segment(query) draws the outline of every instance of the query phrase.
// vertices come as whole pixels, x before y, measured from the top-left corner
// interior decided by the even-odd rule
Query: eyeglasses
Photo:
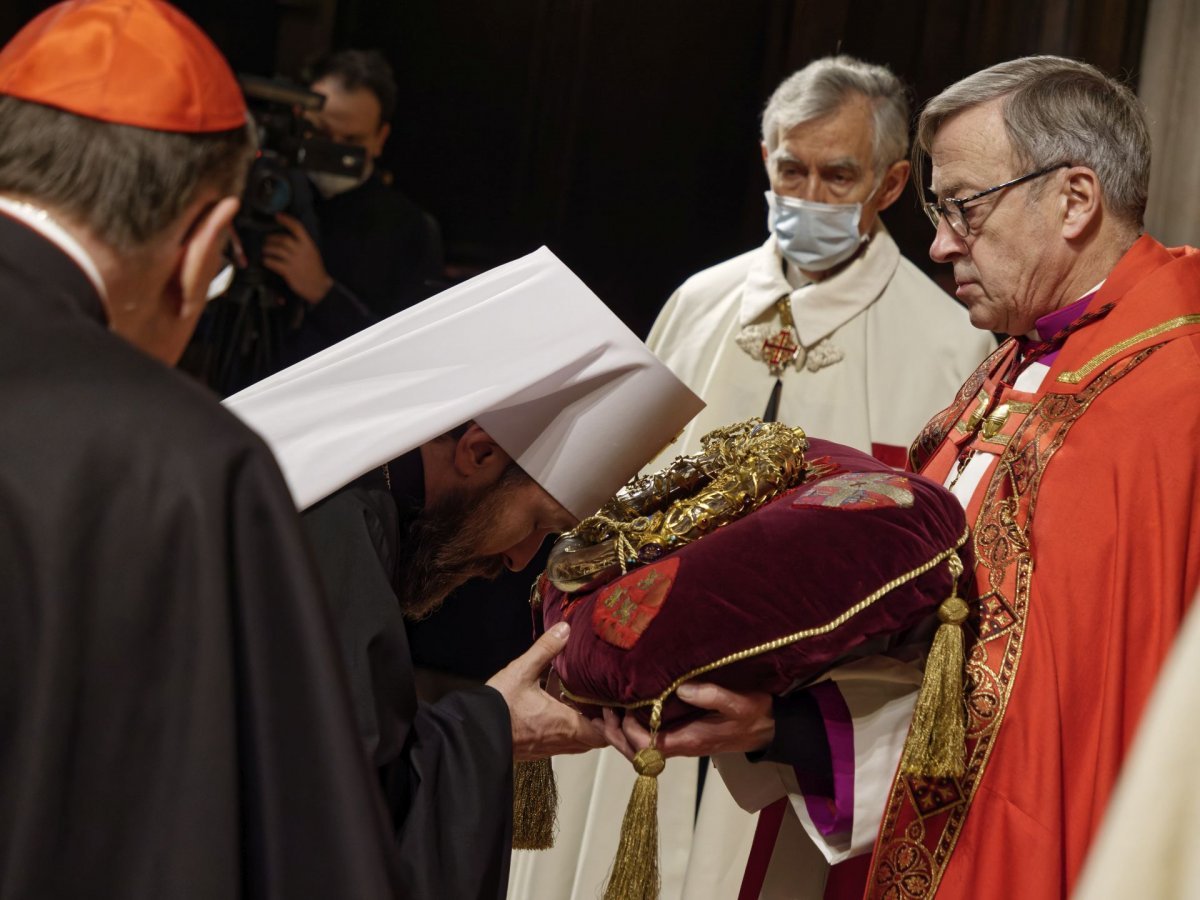
[[[924,202],[923,207],[933,226],[937,229],[943,217],[957,235],[964,238],[970,235],[970,228],[966,216],[966,207],[987,196],[1008,188],[1042,176],[1058,169],[1071,166],[1070,162],[1062,162],[1019,177],[999,185],[984,190],[963,199],[947,198],[941,202]]]

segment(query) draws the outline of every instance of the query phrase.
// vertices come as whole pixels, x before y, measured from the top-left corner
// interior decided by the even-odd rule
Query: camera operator
[[[439,289],[442,264],[440,233],[435,220],[392,186],[375,165],[390,133],[397,92],[391,68],[378,51],[345,50],[323,59],[313,69],[309,88],[325,97],[324,108],[305,113],[319,134],[337,142],[361,147],[367,152],[367,167],[361,179],[332,174],[310,173],[319,236],[315,239],[298,219],[281,212],[276,220],[287,231],[266,237],[263,247],[263,266],[281,277],[289,289],[306,303],[305,323],[284,340],[284,363],[297,361],[378,319],[410,306]]]

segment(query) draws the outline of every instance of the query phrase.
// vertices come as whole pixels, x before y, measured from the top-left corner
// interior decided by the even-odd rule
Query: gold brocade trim
[[[826,624],[791,634],[751,648],[727,655],[713,662],[694,669],[676,679],[658,696],[650,699],[623,703],[608,702],[580,696],[562,688],[561,695],[577,703],[614,708],[635,709],[662,703],[684,683],[698,676],[722,667],[779,649],[799,641],[831,632],[871,606],[888,593],[931,570],[954,554],[965,544],[971,534],[968,527],[954,545],[916,568],[893,579]]]
[[[1003,722],[1022,656],[1034,565],[1030,537],[1040,485],[1051,460],[1095,398],[1160,348],[1161,344],[1146,349],[1103,374],[1078,395],[1047,393],[1037,400],[1031,413],[1018,427],[989,480],[972,535],[976,564],[976,594],[966,655],[967,765],[963,777],[935,779],[898,776],[894,780],[873,855],[865,896],[870,900],[926,900],[935,896],[983,778]]]
[[[1061,383],[1077,384],[1098,367],[1120,353],[1145,340],[1159,336],[1177,328],[1200,324],[1200,313],[1176,317],[1123,340],[1095,356],[1077,370],[1061,373],[1056,380]]]
[[[963,416],[969,403],[975,399],[987,376],[997,367],[1008,362],[1017,347],[1015,339],[1009,339],[984,359],[959,390],[950,406],[935,415],[926,425],[910,446],[908,452],[908,462],[910,470],[915,472],[920,470]]]

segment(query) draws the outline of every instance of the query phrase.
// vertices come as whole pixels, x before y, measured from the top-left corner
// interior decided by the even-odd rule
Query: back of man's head
[[[239,195],[254,146],[239,88],[225,60],[202,32],[177,10],[157,0],[70,0],[48,10],[24,28],[0,53],[0,191],[50,209],[119,253],[134,252],[160,235],[191,205],[202,188],[212,188],[218,196]]]
[[[913,156],[913,177],[919,180],[936,133],[950,118],[975,106],[1001,99],[1001,113],[1017,166],[1032,171],[1063,163],[1091,168],[1096,174],[1109,211],[1128,226],[1141,231],[1148,192],[1150,160],[1150,139],[1142,106],[1130,89],[1087,63],[1055,56],[1032,56],[1000,63],[953,84],[926,104],[919,117]]]
[[[307,80],[310,85],[329,78],[336,79],[346,91],[365,89],[371,92],[379,102],[381,113],[381,124],[390,122],[395,113],[397,101],[397,86],[392,68],[382,54],[375,50],[346,49],[321,58],[310,67]]]
[[[857,96],[865,97],[872,107],[874,164],[877,172],[905,157],[908,151],[909,107],[907,91],[902,82],[887,67],[864,62],[848,55],[838,55],[815,60],[783,81],[769,99],[762,117],[762,139],[768,153],[773,153],[786,133],[797,126],[833,115],[849,100]]]

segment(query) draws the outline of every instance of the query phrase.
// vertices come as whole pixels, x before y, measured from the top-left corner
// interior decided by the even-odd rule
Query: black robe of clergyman
[[[390,465],[391,491],[379,470],[308,510],[303,518],[337,621],[363,741],[375,760],[395,827],[404,896],[421,900],[503,898],[507,890],[512,818],[512,733],[507,706],[500,694],[489,686],[454,692],[435,704],[418,704],[403,618],[392,584],[397,576],[397,555],[408,521],[420,506],[424,485],[418,450]]]
[[[203,389],[142,354],[107,329],[100,300],[86,276],[63,251],[20,223],[0,214],[0,898],[144,898],[150,900],[205,898],[378,898],[396,896],[392,846],[373,774],[358,740],[329,616],[290,496],[267,448]]]

